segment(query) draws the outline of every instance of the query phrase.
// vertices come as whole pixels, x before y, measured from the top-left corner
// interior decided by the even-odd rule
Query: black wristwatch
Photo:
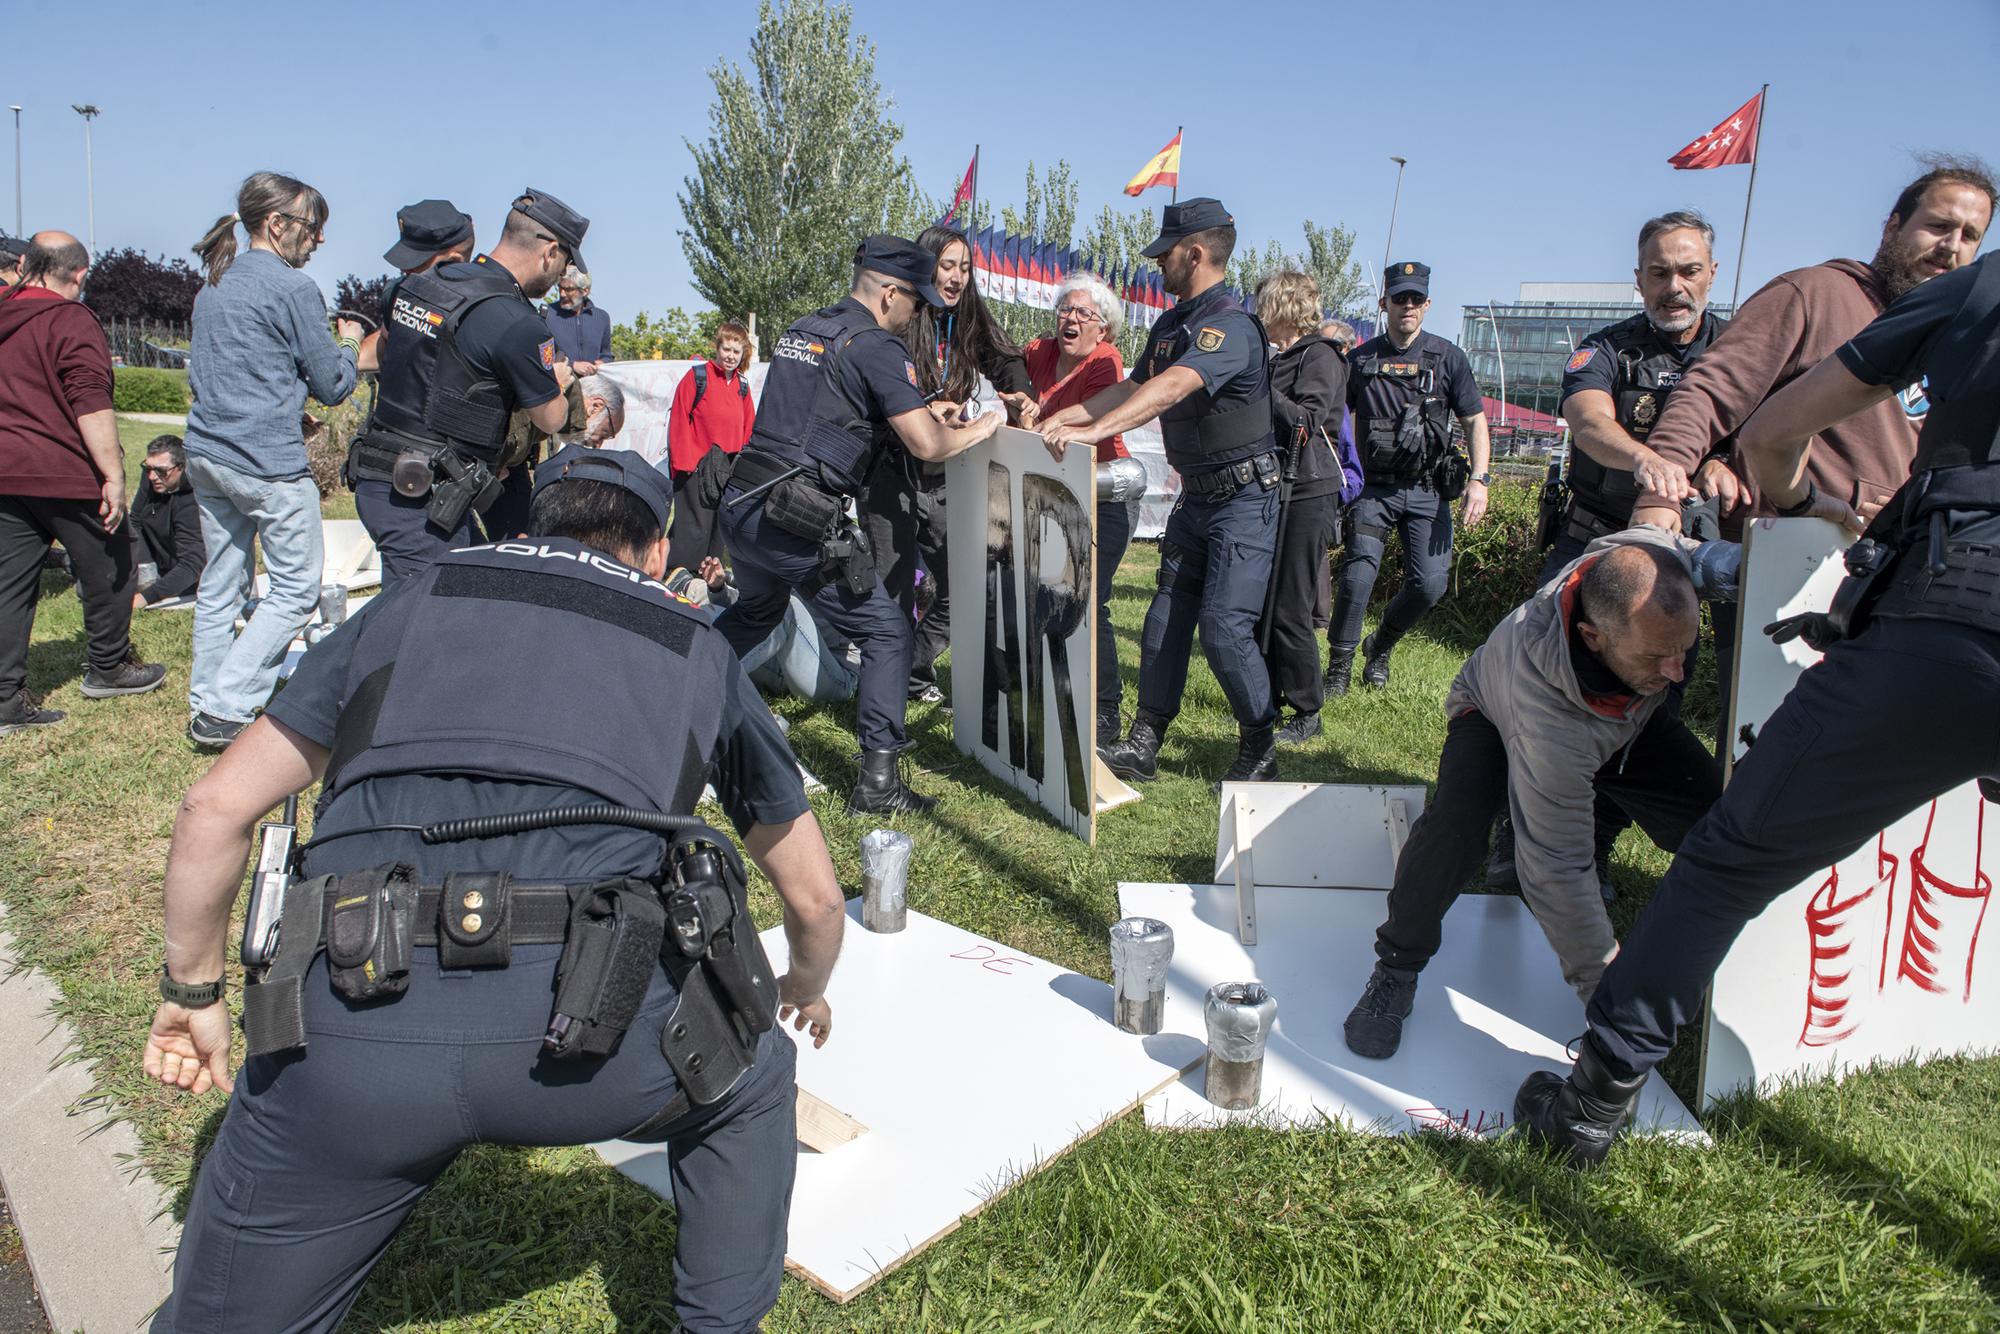
[[[163,999],[182,1007],[192,1009],[204,1008],[220,1001],[225,993],[225,977],[219,977],[212,983],[193,985],[173,981],[163,963],[158,988]]]

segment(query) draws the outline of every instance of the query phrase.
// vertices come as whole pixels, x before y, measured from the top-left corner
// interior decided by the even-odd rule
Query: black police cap
[[[1385,298],[1404,292],[1416,292],[1428,296],[1428,286],[1431,269],[1423,263],[1406,261],[1390,265],[1385,271],[1383,294]]]
[[[548,487],[569,480],[600,481],[623,487],[644,501],[657,519],[662,533],[666,533],[669,523],[673,492],[670,478],[639,454],[629,450],[590,447],[582,444],[569,444],[536,468],[533,495],[537,497]]]
[[[944,303],[934,285],[938,257],[916,244],[898,236],[879,234],[867,237],[857,250],[855,263],[861,268],[893,278],[914,288],[927,304],[941,307]]]
[[[1198,197],[1165,206],[1160,236],[1141,252],[1144,257],[1156,259],[1165,255],[1180,240],[1207,230],[1233,224],[1233,216],[1214,198]]]
[[[581,272],[589,272],[580,248],[589,225],[588,220],[555,197],[545,192],[529,188],[513,203],[512,208],[532,218],[568,250],[572,261]]]
[[[474,231],[473,219],[446,200],[427,199],[398,210],[397,217],[399,239],[384,255],[384,260],[399,271],[416,270],[441,251],[470,239]]]

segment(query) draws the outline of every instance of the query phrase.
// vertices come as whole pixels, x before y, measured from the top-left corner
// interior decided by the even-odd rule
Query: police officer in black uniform
[[[1099,749],[1108,767],[1123,779],[1142,781],[1155,777],[1161,739],[1181,707],[1194,631],[1198,625],[1205,654],[1239,725],[1239,751],[1221,781],[1264,781],[1276,779],[1276,707],[1255,633],[1275,555],[1281,467],[1272,422],[1268,337],[1223,280],[1237,237],[1232,215],[1213,198],[1195,198],[1165,207],[1161,235],[1142,252],[1157,262],[1176,304],[1154,325],[1138,365],[1128,379],[1045,421],[1041,432],[1054,453],[1072,442],[1091,445],[1158,417],[1168,462],[1182,475],[1182,490],[1162,539],[1158,586],[1143,628],[1138,708],[1127,737]]]
[[[969,423],[942,424],[927,410],[914,363],[898,336],[914,319],[921,303],[943,304],[932,285],[936,256],[901,237],[868,237],[858,250],[850,297],[798,320],[781,337],[771,359],[755,425],[724,492],[720,515],[740,596],[716,624],[740,656],[761,643],[782,619],[792,592],[808,598],[835,628],[860,646],[861,664],[856,700],[862,771],[847,801],[850,812],[929,810],[936,802],[911,791],[897,770],[904,746],[913,625],[878,577],[865,532],[848,513],[884,449],[905,448],[920,461],[943,461],[992,436],[1005,417],[991,412]]]
[[[1828,612],[1803,615],[1767,628],[1781,641],[1796,634],[1827,650],[1824,660],[1804,673],[1771,717],[1710,813],[1696,826],[1587,1006],[1589,1028],[1568,1078],[1539,1071],[1522,1084],[1514,1111],[1525,1132],[1585,1166],[1600,1161],[1628,1119],[1647,1073],[1666,1056],[1680,1026],[1698,1016],[1702,994],[1745,923],[1803,880],[1840,861],[1908,811],[1963,783],[2000,774],[2000,565],[2000,264],[1991,255],[1909,291],[1827,360],[1768,399],[1740,431],[1739,452],[1780,514],[1819,516],[1861,528],[1855,513],[1838,497],[1817,493],[1803,468],[1812,435],[1926,377],[1930,406],[1910,476],[1847,555],[1849,574]]]
[[[1645,310],[1588,336],[1574,351],[1564,369],[1561,410],[1571,427],[1572,441],[1560,508],[1545,514],[1544,540],[1552,543],[1536,582],[1542,586],[1582,554],[1592,540],[1630,526],[1635,503],[1645,488],[1678,499],[1697,494],[1684,470],[1648,449],[1645,441],[1686,369],[1721,333],[1727,322],[1707,311],[1715,270],[1712,226],[1697,212],[1677,211],[1648,220],[1640,229],[1635,279]],[[1613,800],[1597,797],[1595,845],[1600,887],[1610,897],[1609,856],[1618,837],[1633,821]],[[1486,879],[1491,888],[1518,890],[1511,822],[1502,817]],[[1677,683],[1665,707],[1678,717],[1682,692]]]
[[[448,553],[314,646],[286,688],[196,785],[177,824],[166,877],[163,994],[144,1055],[148,1075],[184,1090],[229,1089],[230,1017],[221,999],[226,934],[254,824],[277,802],[325,778],[299,878],[286,895],[275,960],[244,996],[247,1060],[219,1136],[200,1169],[175,1265],[175,1287],[153,1331],[335,1330],[410,1209],[469,1143],[572,1145],[618,1137],[665,1144],[679,1215],[674,1301],[686,1330],[753,1329],[778,1296],[795,1154],[793,1050],[780,1018],[824,1041],[832,1024],[824,993],[844,923],[842,897],[786,741],[720,634],[663,585],[668,483],[637,454],[577,446],[540,470],[529,538]],[[755,937],[730,840],[687,817],[707,781],[784,902],[792,971],[773,980]],[[562,707],[547,682],[587,683],[588,707]],[[506,667],[479,672],[496,635],[511,645]],[[419,837],[417,827],[458,820],[471,827]]]
[[[1709,293],[1716,274],[1712,226],[1696,212],[1678,211],[1648,220],[1641,229],[1635,280],[1646,308],[1639,314],[1595,332],[1576,348],[1564,368],[1561,410],[1571,429],[1573,444],[1566,470],[1567,498],[1537,583],[1544,583],[1581,554],[1591,540],[1630,526],[1634,506],[1643,490],[1653,487],[1676,499],[1696,494],[1684,471],[1646,448],[1646,439],[1687,367],[1720,335],[1727,322],[1707,311]]]
[[[1406,260],[1387,268],[1381,302],[1387,329],[1352,352],[1347,393],[1366,485],[1348,513],[1348,541],[1338,572],[1336,598],[1329,630],[1328,694],[1346,695],[1365,613],[1389,532],[1399,535],[1405,571],[1404,586],[1385,608],[1377,630],[1364,647],[1363,684],[1386,687],[1393,646],[1442,598],[1448,577],[1453,534],[1450,505],[1463,487],[1465,525],[1474,527],[1486,512],[1490,447],[1480,391],[1463,350],[1421,327],[1430,304],[1427,265]],[[1450,434],[1454,415],[1464,431],[1470,451],[1470,476],[1452,476]]]
[[[524,462],[505,450],[510,414],[521,408],[538,430],[553,434],[568,418],[568,371],[533,304],[569,263],[582,263],[580,248],[589,222],[551,195],[530,189],[513,202],[500,242],[489,255],[404,276],[393,297],[374,413],[350,452],[348,470],[359,516],[382,554],[384,591],[425,570],[442,552],[478,541],[475,516],[489,508],[502,492],[502,474]]]

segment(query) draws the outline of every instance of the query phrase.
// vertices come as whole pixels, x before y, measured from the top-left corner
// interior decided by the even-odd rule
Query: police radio
[[[296,872],[298,797],[294,794],[286,799],[281,820],[261,823],[257,836],[255,865],[239,950],[240,961],[246,969],[255,973],[269,967],[276,955],[285,898]]]

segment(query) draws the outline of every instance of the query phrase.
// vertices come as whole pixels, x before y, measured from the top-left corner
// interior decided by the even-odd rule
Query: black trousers
[[[877,569],[890,596],[914,622],[909,690],[913,696],[936,682],[936,661],[949,648],[949,574],[946,553],[946,501],[944,477],[922,477],[919,463],[898,448],[885,454],[869,478],[862,505],[867,532],[874,551]],[[916,619],[916,575],[920,562],[934,593],[920,621]]]
[[[523,464],[510,469],[507,476],[502,482],[500,495],[479,517],[488,540],[498,542],[522,535],[528,531],[533,492],[533,474],[531,465]]]
[[[1258,635],[1263,644],[1274,698],[1299,713],[1316,713],[1323,704],[1324,682],[1314,619],[1317,580],[1326,566],[1328,549],[1336,539],[1339,520],[1339,497],[1336,492],[1301,499],[1294,496],[1282,524],[1284,531],[1275,555],[1268,615],[1260,620]]]
[[[1509,762],[1500,731],[1480,713],[1470,711],[1451,720],[1440,761],[1436,791],[1412,829],[1396,868],[1386,921],[1378,931],[1376,953],[1383,964],[1419,971],[1439,949],[1443,919],[1454,901],[1481,866],[1487,852],[1487,833],[1496,817],[1509,810]],[[1594,779],[1597,791],[1616,800],[1661,848],[1673,852],[1717,798],[1720,780],[1709,753],[1676,716],[1657,710],[1628,749],[1599,770]],[[1593,850],[1579,847],[1575,859],[1587,863]]]
[[[1139,500],[1121,502],[1098,500],[1096,507],[1097,534],[1095,579],[1098,607],[1096,634],[1097,663],[1096,668],[1097,716],[1100,729],[1121,720],[1122,690],[1110,606],[1117,568],[1129,546],[1135,526]]]
[[[1390,532],[1400,537],[1404,567],[1403,586],[1384,608],[1379,628],[1399,639],[1444,596],[1450,571],[1454,518],[1450,506],[1428,482],[1370,482],[1349,508],[1346,548],[1337,576],[1337,592],[1328,633],[1331,649],[1352,652],[1361,640],[1365,614]]]
[[[136,580],[131,542],[122,530],[106,534],[98,517],[98,500],[0,496],[0,701],[11,701],[27,682],[27,660],[44,559],[53,541],[60,541],[69,556],[83,609],[89,666],[103,673],[115,670],[131,650],[129,634]]]
[[[721,560],[727,555],[718,516],[721,493],[733,468],[733,456],[713,446],[692,471],[673,473],[674,499],[672,520],[669,530],[668,568],[683,568],[698,575],[702,561],[711,556]]]
[[[1590,1001],[1587,1015],[1595,1041],[1615,1071],[1635,1076],[1663,1060],[1681,1026],[1699,1016],[1702,995],[1745,924],[1796,885],[1838,863],[1900,817],[1971,779],[2000,771],[2000,635],[1942,621],[1876,619],[1857,639],[1835,645],[1823,661],[1807,670],[1770,718],[1711,812],[1697,824]]]

